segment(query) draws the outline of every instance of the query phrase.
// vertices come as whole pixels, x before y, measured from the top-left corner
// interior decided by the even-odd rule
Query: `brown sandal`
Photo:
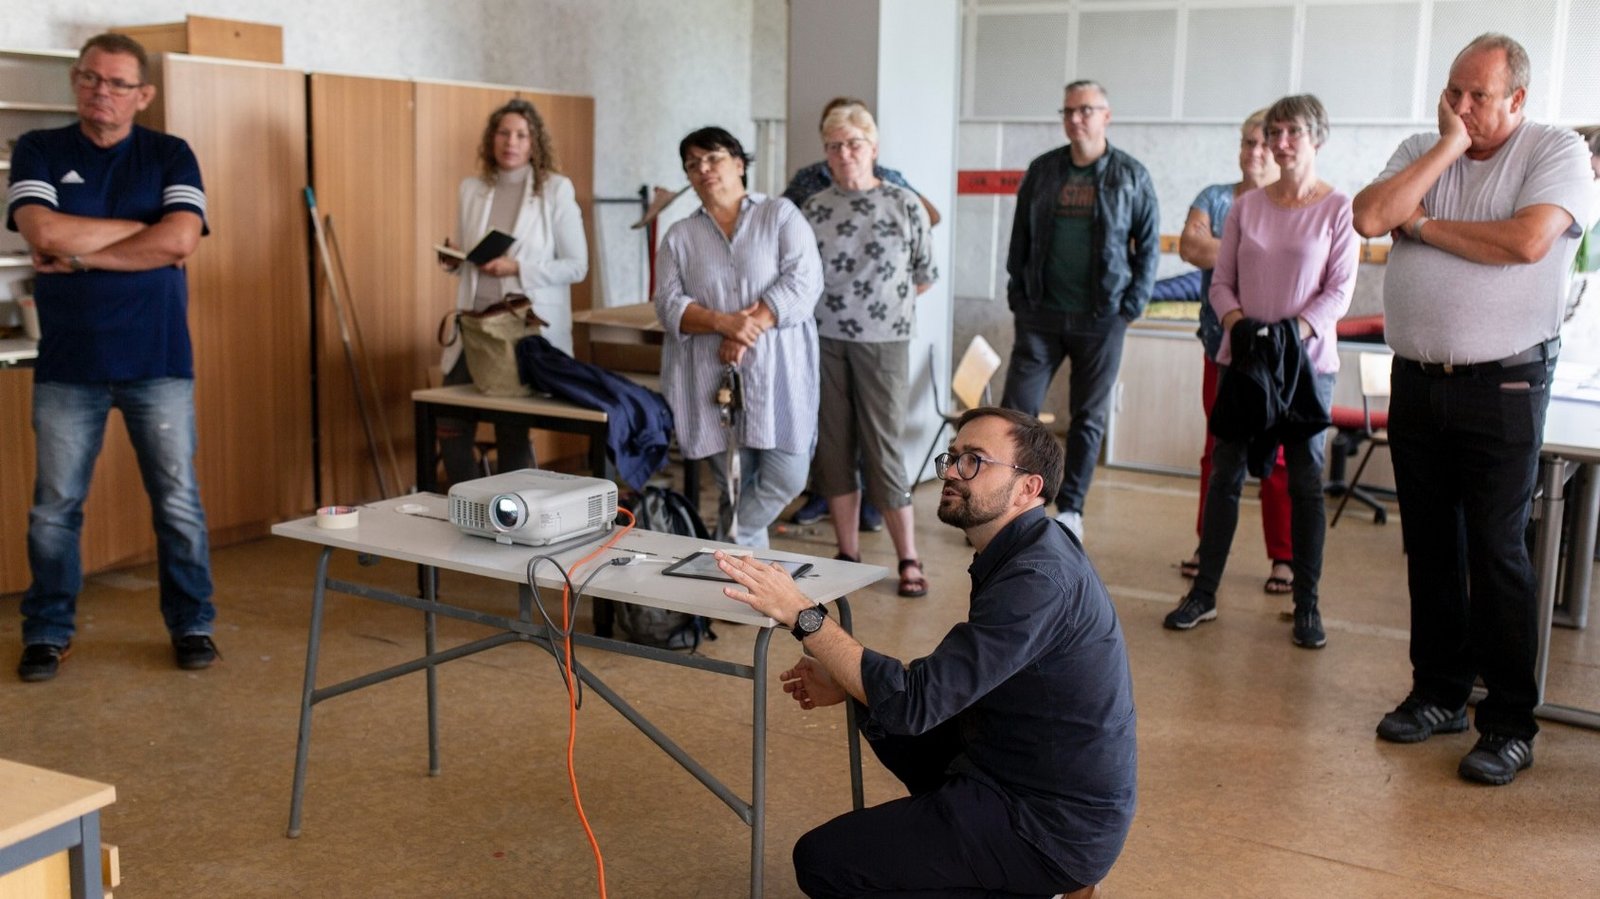
[[[928,592],[928,582],[922,573],[919,559],[900,559],[898,569],[900,578],[899,582],[898,595],[903,597],[914,598],[926,596]],[[911,567],[917,568],[918,574],[914,576],[908,576],[906,572]]]

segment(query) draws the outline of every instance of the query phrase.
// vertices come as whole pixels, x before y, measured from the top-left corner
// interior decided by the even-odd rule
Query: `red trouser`
[[[1262,515],[1262,523],[1268,559],[1287,562],[1293,558],[1293,549],[1290,534],[1290,503],[1287,484],[1288,476],[1281,446],[1269,478],[1260,481],[1260,503]],[[1211,459],[1215,438],[1207,429],[1203,453],[1200,462],[1200,491],[1196,529],[1197,535],[1201,533],[1204,516],[1205,499],[1212,472]],[[1204,362],[1204,374],[1202,388],[1202,405],[1208,419],[1215,402],[1222,367],[1208,357]]]

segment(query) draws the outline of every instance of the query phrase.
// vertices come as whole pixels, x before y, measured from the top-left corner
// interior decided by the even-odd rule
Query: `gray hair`
[[[1325,142],[1330,132],[1329,118],[1325,108],[1318,98],[1310,93],[1283,97],[1271,105],[1266,112],[1266,121],[1269,125],[1274,122],[1300,122],[1309,127],[1314,144],[1320,146]]]
[[[1076,90],[1081,90],[1092,89],[1098,91],[1109,103],[1109,94],[1102,84],[1092,79],[1080,79],[1068,83],[1065,87],[1065,92],[1070,93]]]
[[[1527,53],[1520,43],[1505,34],[1493,32],[1487,32],[1473,39],[1456,56],[1452,66],[1464,56],[1472,52],[1498,49],[1504,51],[1509,77],[1508,93],[1514,93],[1518,90],[1527,88],[1531,80],[1531,67]]]

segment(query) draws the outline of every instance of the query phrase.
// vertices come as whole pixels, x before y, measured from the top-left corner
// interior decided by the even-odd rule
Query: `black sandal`
[[[928,592],[928,583],[926,578],[921,572],[920,560],[912,559],[900,559],[898,568],[900,581],[899,582],[898,595],[902,597],[914,598],[926,596]],[[906,573],[907,569],[914,566],[918,569],[919,575],[909,577]]]
[[[1263,591],[1270,595],[1287,595],[1293,593],[1293,577],[1285,578],[1270,573],[1263,585]],[[1274,569],[1280,565],[1292,567],[1292,562],[1288,560],[1275,560],[1271,561]]]

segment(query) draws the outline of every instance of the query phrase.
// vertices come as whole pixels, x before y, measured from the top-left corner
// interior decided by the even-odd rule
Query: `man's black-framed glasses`
[[[1013,464],[990,458],[969,451],[958,454],[943,453],[935,457],[936,476],[944,480],[953,467],[956,476],[963,480],[970,480],[976,478],[984,463],[1008,467],[1025,474],[1035,474],[1035,472]]]
[[[94,72],[80,69],[74,67],[71,71],[73,82],[76,87],[87,92],[93,92],[98,90],[102,84],[106,86],[110,94],[114,96],[123,97],[144,86],[144,83],[130,83],[119,79],[103,77]]]

